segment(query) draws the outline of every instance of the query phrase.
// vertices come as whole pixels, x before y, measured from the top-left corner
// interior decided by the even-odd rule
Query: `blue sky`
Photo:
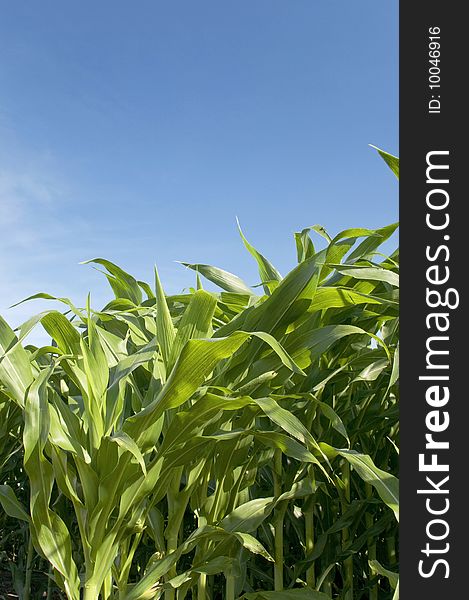
[[[7,310],[11,303],[39,291],[71,297],[80,303],[90,289],[94,304],[100,306],[109,296],[101,275],[79,261],[98,256],[109,258],[140,278],[150,280],[154,262],[169,293],[193,284],[193,277],[174,260],[214,264],[243,276],[249,284],[258,283],[255,266],[241,244],[234,219],[238,216],[248,239],[284,273],[295,263],[293,232],[319,222],[332,234],[349,227],[379,227],[398,219],[398,192],[395,178],[367,144],[373,143],[395,154],[398,150],[398,2],[294,0],[110,1],[65,3],[58,0],[2,3],[0,28],[0,240],[1,313],[14,324],[43,308],[43,303]]]

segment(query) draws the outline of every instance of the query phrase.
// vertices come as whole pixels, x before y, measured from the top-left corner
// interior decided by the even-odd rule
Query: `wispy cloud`
[[[12,325],[17,325],[45,307],[51,308],[50,303],[38,302],[33,305],[23,304],[13,309],[8,308],[23,298],[39,291],[44,291],[55,282],[57,271],[53,269],[60,251],[61,259],[71,251],[71,247],[63,243],[67,236],[68,227],[63,218],[63,210],[67,200],[68,189],[60,178],[39,168],[30,166],[24,169],[0,169],[0,225],[2,234],[0,238],[0,276],[1,286],[0,311]],[[45,341],[44,334],[40,329],[30,337],[35,344]]]
[[[25,303],[13,308],[8,308],[22,299],[39,292],[47,292],[53,295],[70,297],[78,305],[83,305],[88,291],[92,290],[92,305],[102,307],[110,298],[110,292],[105,278],[99,277],[91,267],[80,265],[80,261],[97,256],[103,256],[119,262],[123,258],[124,266],[137,276],[142,276],[142,267],[150,275],[154,258],[147,252],[152,250],[154,241],[153,236],[143,235],[135,228],[129,228],[128,223],[118,224],[112,213],[106,222],[98,221],[94,209],[82,210],[83,204],[80,200],[85,195],[84,191],[68,183],[52,169],[36,164],[21,168],[0,169],[0,312],[12,326],[17,326],[42,310],[54,308],[64,310],[63,305],[41,300]],[[193,278],[172,262],[165,267],[160,264],[160,271],[164,272],[166,289],[170,292],[178,291],[192,283]],[[49,342],[48,336],[39,326],[28,338],[30,342],[38,345]]]

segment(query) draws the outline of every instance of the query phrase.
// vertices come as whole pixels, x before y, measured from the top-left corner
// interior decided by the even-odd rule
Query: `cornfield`
[[[178,295],[166,295],[156,269],[154,284],[143,282],[101,257],[90,261],[103,271],[115,297],[100,310],[43,293],[31,297],[60,301],[64,309],[43,311],[14,330],[0,318],[0,512],[0,577],[7,576],[19,598],[47,597],[92,600],[186,599],[307,600],[398,599],[398,327],[398,250],[388,257],[378,250],[397,228],[396,223],[377,230],[348,229],[331,238],[323,227],[313,226],[295,234],[298,264],[285,277],[241,234],[242,242],[258,265],[260,286],[253,288],[231,273],[210,265],[182,263],[195,273],[195,288]],[[40,323],[52,340],[43,348],[27,344],[27,334]],[[398,159],[379,151],[397,176]],[[219,287],[219,293],[203,289],[204,279]]]

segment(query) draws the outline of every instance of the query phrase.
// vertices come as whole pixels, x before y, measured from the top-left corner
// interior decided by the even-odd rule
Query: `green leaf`
[[[29,358],[27,353],[18,341],[14,332],[4,320],[1,316],[0,319],[0,380],[5,388],[7,394],[22,407],[24,406],[24,399],[26,390],[33,380],[33,374]]]
[[[45,329],[56,343],[59,348],[66,354],[70,354],[75,355],[80,354],[80,335],[77,330],[67,318],[61,313],[57,311],[50,311],[41,318],[41,323]]]
[[[331,264],[331,266],[337,270],[341,274],[359,279],[374,280],[388,283],[395,287],[399,287],[399,278],[398,274],[386,269],[379,267],[373,267],[354,265],[343,265]]]
[[[333,428],[343,436],[350,446],[350,440],[346,429],[342,420],[334,409],[326,403],[316,400],[314,400],[321,410],[325,417],[329,419]]]
[[[317,486],[313,485],[312,481],[308,476],[297,482],[293,483],[291,489],[281,494],[277,500],[277,504],[285,500],[291,500],[299,498],[303,498],[313,495],[317,489]]]
[[[250,533],[256,530],[259,526],[269,515],[272,511],[275,505],[274,499],[271,497],[266,498],[258,498],[247,502],[237,507],[228,515],[220,521],[219,526],[227,532],[233,532]]]
[[[234,536],[239,540],[243,547],[252,553],[258,554],[270,562],[274,562],[274,560],[261,543],[254,537],[248,533],[234,532]]]
[[[238,220],[237,219],[238,229],[241,237],[245,246],[251,255],[253,256],[257,263],[260,277],[266,293],[272,292],[278,284],[277,282],[281,281],[282,277],[275,267],[259,252],[248,242],[242,231]]]
[[[51,442],[63,450],[70,452],[78,457],[86,463],[90,463],[91,459],[84,443],[85,437],[82,431],[80,431],[80,423],[77,418],[70,410],[68,406],[60,399],[56,399],[54,404],[49,404],[49,415],[50,421],[49,425],[50,429],[49,434]]]
[[[347,258],[346,262],[351,263],[359,259],[372,255],[374,251],[392,235],[398,227],[400,223],[394,223],[379,229],[375,230],[374,235],[369,236],[358,245],[355,249]]]
[[[321,328],[311,327],[310,322],[306,322],[292,333],[288,338],[286,344],[286,350],[291,354],[294,359],[298,356],[307,351],[311,361],[317,359],[332,347],[334,343],[345,337],[356,334],[368,336],[376,341],[378,345],[382,346],[388,356],[389,351],[384,343],[379,337],[360,328],[352,325],[327,325]]]
[[[386,163],[399,180],[399,158],[386,152],[371,144],[369,145],[376,150]]]
[[[156,317],[157,337],[164,363],[168,367],[173,346],[176,335],[172,320],[166,299],[158,274],[156,267],[155,268],[155,281],[156,295],[157,313]]]
[[[296,245],[297,253],[297,257],[298,263],[302,262],[315,254],[315,250],[314,245],[309,235],[310,228],[306,228],[299,232],[295,232],[294,234]]]
[[[29,517],[26,511],[22,505],[18,500],[12,488],[9,485],[5,484],[0,486],[0,504],[2,505],[3,509],[8,516],[21,520],[29,522]]]
[[[112,441],[117,443],[121,447],[132,454],[134,456],[141,467],[142,471],[145,476],[147,475],[147,471],[145,463],[143,456],[138,447],[132,439],[125,432],[119,431],[112,434],[113,435],[108,438]]]
[[[386,577],[389,581],[391,588],[395,590],[397,588],[399,580],[399,574],[391,571],[385,568],[376,560],[369,560],[368,562],[370,567],[373,572]]]
[[[326,286],[318,288],[312,304],[308,310],[310,312],[332,308],[341,308],[349,306],[354,306],[366,304],[382,304],[381,300],[375,297],[355,291],[345,287],[340,286],[334,287],[324,287]]]
[[[108,386],[109,378],[109,369],[106,355],[101,345],[96,326],[90,318],[88,324],[88,344],[82,337],[80,340],[80,346],[83,357],[83,367],[87,380],[90,392],[99,406],[102,406],[104,395]]]
[[[286,435],[282,433],[271,431],[256,431],[254,434],[255,438],[270,447],[281,450],[286,456],[297,459],[301,463],[308,463],[317,464],[323,470],[322,466],[316,457],[300,443]]]
[[[202,275],[207,279],[221,288],[228,292],[253,295],[252,291],[240,278],[233,274],[219,268],[203,264],[194,264],[183,262],[181,262],[182,265],[193,270]]]
[[[390,387],[396,383],[398,381],[399,377],[399,343],[398,343],[395,350],[393,359],[392,370],[390,379],[389,386]]]
[[[274,399],[267,397],[263,398],[253,398],[254,401],[271,420],[292,436],[304,444],[318,448],[320,448],[308,430],[295,415],[280,406]]]
[[[263,341],[268,344],[275,353],[280,359],[283,365],[287,367],[294,373],[305,376],[305,374],[302,369],[300,369],[296,363],[275,338],[269,334],[264,332],[254,331],[255,332],[246,333],[247,336],[253,336]]]
[[[169,363],[171,368],[175,363],[185,344],[192,339],[200,339],[210,337],[212,328],[212,321],[217,302],[214,295],[203,290],[198,290],[192,296],[188,306],[184,312],[178,324],[177,332],[174,341]]]
[[[147,363],[155,358],[156,347],[156,340],[153,340],[141,347],[133,354],[126,356],[115,365],[111,370],[109,384],[109,389],[115,387],[122,380],[126,378],[138,367]]]
[[[107,277],[117,297],[131,300],[134,304],[139,305],[142,301],[142,293],[138,282],[135,278],[113,263],[103,258],[95,258],[79,263],[82,264],[87,264],[92,263],[104,266],[110,275]]]
[[[380,469],[376,466],[369,455],[361,454],[352,450],[339,450],[329,447],[328,450],[330,450],[346,459],[353,467],[360,477],[375,488],[383,502],[392,509],[396,517],[399,522],[399,480],[391,474]],[[321,447],[324,449],[325,445],[321,443]]]

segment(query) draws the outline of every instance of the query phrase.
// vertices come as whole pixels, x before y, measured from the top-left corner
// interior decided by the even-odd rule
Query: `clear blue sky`
[[[80,303],[90,289],[97,306],[106,300],[107,289],[102,277],[90,267],[77,262],[100,255],[113,260],[140,278],[151,279],[152,266],[156,262],[168,291],[175,292],[193,283],[193,277],[174,260],[212,263],[243,276],[249,284],[257,284],[256,268],[240,243],[234,218],[238,216],[247,237],[284,273],[295,263],[293,232],[319,222],[332,234],[351,226],[377,227],[398,220],[397,180],[368,146],[370,142],[396,154],[398,149],[398,2],[305,0],[89,1],[42,0],[38,2],[2,2],[0,25],[0,248],[1,312],[13,324],[42,308],[42,303],[8,312],[7,305],[38,290],[73,297]]]

